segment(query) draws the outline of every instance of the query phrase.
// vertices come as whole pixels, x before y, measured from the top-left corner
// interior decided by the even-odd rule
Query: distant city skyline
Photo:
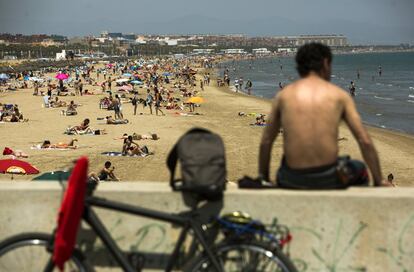
[[[43,34],[55,34],[69,36],[99,35],[101,31],[143,34],[243,34],[250,36],[266,36],[324,34],[342,34],[348,37],[350,44],[387,44],[414,43],[414,19],[412,15],[414,8],[414,0],[343,0],[339,1],[329,0],[301,0],[281,1],[267,0],[251,1],[247,0],[229,1],[212,0],[205,2],[186,0],[168,1],[146,0],[140,1],[126,0],[122,1],[78,0],[67,1],[59,0],[39,0],[35,1],[23,0],[2,1],[0,11],[0,33]]]

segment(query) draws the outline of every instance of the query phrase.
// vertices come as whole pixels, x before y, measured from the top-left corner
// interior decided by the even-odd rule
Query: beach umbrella
[[[31,77],[30,76],[29,81],[36,81],[43,82],[44,80],[40,78],[36,77]]]
[[[129,83],[131,83],[137,85],[142,85],[143,83],[143,82],[138,80],[134,80]]]
[[[27,162],[16,159],[6,159],[4,160],[0,160],[0,173],[7,174],[12,174],[12,180],[14,174],[26,175],[31,174],[38,174],[39,170]]]
[[[45,181],[66,181],[68,180],[71,173],[72,172],[59,170],[57,171],[47,172],[42,174],[42,175],[36,177],[31,181],[40,181],[38,180]]]
[[[133,75],[130,73],[124,73],[123,76],[126,77],[130,77]]]
[[[133,90],[133,87],[130,85],[125,85],[121,87],[120,86],[119,90],[129,91]]]
[[[105,66],[108,68],[112,68],[113,66],[114,65],[110,63]]]
[[[59,80],[64,80],[70,77],[68,75],[63,73],[60,73],[56,75],[55,78]]]
[[[1,74],[0,75],[0,79],[3,80],[9,79],[9,76],[7,74],[3,73]]]
[[[28,76],[24,76],[24,78],[22,78],[26,81],[29,80],[30,77]]]
[[[127,79],[123,78],[125,79],[119,79],[115,81],[118,83],[127,82],[131,80]]]
[[[201,97],[193,97],[189,98],[186,102],[187,103],[199,104],[204,103],[204,99]]]

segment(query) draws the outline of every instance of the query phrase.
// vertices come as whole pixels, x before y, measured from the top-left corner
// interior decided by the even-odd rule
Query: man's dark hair
[[[106,161],[104,165],[106,167],[104,168],[109,168],[111,166],[111,162],[110,161]]]
[[[324,59],[327,59],[329,64],[332,62],[332,55],[331,51],[329,47],[320,43],[310,43],[306,44],[299,48],[295,58],[297,66],[297,71],[301,77],[307,76],[311,71],[318,73],[322,72]]]

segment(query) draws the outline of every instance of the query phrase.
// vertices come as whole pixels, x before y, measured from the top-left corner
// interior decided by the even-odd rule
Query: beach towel
[[[43,145],[40,144],[35,145],[31,146],[31,149],[34,150],[75,150],[71,148],[65,148],[61,147],[63,148],[55,147],[44,148],[40,147]],[[77,147],[76,149],[78,149]]]
[[[78,133],[77,134],[73,131],[68,128],[67,128],[65,132],[63,133],[69,135],[95,135],[94,131],[78,131]]]
[[[108,152],[103,152],[100,154],[107,156],[118,157],[116,156],[133,157],[146,157],[150,155],[154,155],[153,154],[152,152],[146,154],[138,155],[125,155],[121,152],[115,151],[110,151]]]
[[[257,124],[253,123],[249,125],[252,126],[256,126],[261,127],[268,126],[268,124]]]

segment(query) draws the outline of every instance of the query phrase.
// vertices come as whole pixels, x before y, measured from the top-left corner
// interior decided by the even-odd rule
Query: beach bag
[[[226,168],[224,144],[220,136],[202,128],[194,128],[183,135],[175,145],[168,156],[167,163],[171,175],[170,184],[173,190],[193,193],[197,196],[199,200],[214,200],[222,198],[226,185]],[[176,165],[179,160],[181,167],[181,179],[175,179],[175,173]]]

